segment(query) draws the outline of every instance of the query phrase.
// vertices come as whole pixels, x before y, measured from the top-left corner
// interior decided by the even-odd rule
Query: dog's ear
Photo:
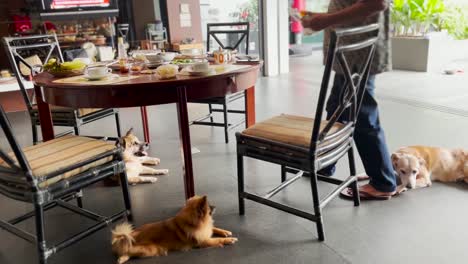
[[[417,157],[418,159],[418,163],[419,161],[420,166],[426,166],[426,162],[425,159],[424,159],[421,157]]]
[[[207,212],[208,204],[207,196],[206,195],[202,197],[201,197],[198,202],[198,211],[199,215],[201,218],[204,217]]]
[[[130,128],[126,134],[126,136],[129,136],[133,134],[133,128],[134,127]]]
[[[392,163],[394,168],[396,168],[397,162],[403,155],[402,153],[396,152],[392,154],[391,157]]]
[[[117,146],[121,147],[125,150],[127,147],[126,143],[127,143],[125,139],[126,138],[119,138],[116,144]]]

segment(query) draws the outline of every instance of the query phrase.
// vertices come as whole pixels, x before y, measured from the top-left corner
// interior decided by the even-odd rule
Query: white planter
[[[454,59],[454,55],[455,41],[444,32],[430,34],[424,37],[392,37],[392,57],[393,69],[413,71],[424,72],[440,71],[444,69],[444,67]]]

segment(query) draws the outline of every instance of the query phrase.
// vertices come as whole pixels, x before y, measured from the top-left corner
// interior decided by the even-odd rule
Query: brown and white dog
[[[189,199],[186,204],[178,213],[175,217],[163,221],[147,224],[135,229],[128,223],[124,223],[116,226],[112,233],[112,250],[117,255],[119,264],[126,263],[131,257],[146,257],[163,256],[167,255],[169,251],[183,251],[195,248],[220,247],[236,243],[238,238],[231,237],[232,232],[214,227],[214,222],[212,217],[215,207],[210,205],[206,196],[196,196]],[[212,237],[216,235],[220,237]]]
[[[133,133],[133,127],[126,134],[126,135],[119,139],[119,143],[123,149],[123,159],[125,163],[127,176],[129,184],[146,183],[153,183],[157,181],[157,178],[149,176],[140,176],[143,175],[163,175],[168,174],[169,171],[166,169],[156,169],[145,166],[146,165],[157,165],[160,163],[160,159],[152,157],[149,157],[146,151],[148,148],[148,143],[140,141]]]
[[[393,166],[401,181],[401,185],[398,186],[397,191],[399,193],[407,190],[407,187],[414,188],[428,187],[432,185],[432,181],[451,182],[463,181],[468,183],[468,152],[460,149],[453,150],[442,148],[421,146],[402,147],[392,154],[392,160]]]

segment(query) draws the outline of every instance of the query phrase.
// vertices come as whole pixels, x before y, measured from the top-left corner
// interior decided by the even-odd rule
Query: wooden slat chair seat
[[[311,138],[310,137],[315,119],[306,117],[293,115],[282,114],[258,123],[253,126],[248,128],[242,132],[242,135],[249,136],[281,143],[299,147],[309,150]],[[340,123],[334,123],[329,133],[334,133],[345,126]],[[321,128],[323,128],[329,123],[326,121],[322,121]]]
[[[131,205],[128,186],[128,182],[123,157],[122,148],[111,141],[99,140],[87,137],[68,135],[32,146],[26,147],[20,147],[10,123],[2,107],[0,105],[0,130],[5,136],[8,144],[0,144],[0,194],[13,200],[30,203],[35,210],[6,221],[0,215],[0,230],[5,231],[36,245],[39,260],[39,264],[47,264],[48,259],[53,255],[115,222],[124,217],[131,222]],[[119,179],[125,206],[124,210],[118,210],[108,217],[83,208],[83,189],[99,182],[115,176]],[[92,226],[83,227],[83,230],[59,242],[55,243],[45,236],[45,224],[44,212],[57,206],[94,221]],[[18,224],[34,217],[35,226],[34,233],[22,229]],[[60,225],[53,225],[54,232],[60,231]],[[76,205],[69,202],[76,199]]]
[[[106,152],[115,149],[115,144],[101,140],[71,135],[66,136],[32,146],[23,148],[23,152],[31,167],[33,176],[39,179],[39,188],[44,188],[56,183],[64,179],[70,178],[91,168],[104,164],[113,160],[113,156],[109,156],[93,162],[87,163],[80,167],[56,176],[49,179],[45,179],[46,176],[55,172],[71,166],[75,164],[84,162],[98,155]],[[0,166],[6,166],[6,163],[0,159]],[[15,161],[14,153],[9,153],[9,156]]]

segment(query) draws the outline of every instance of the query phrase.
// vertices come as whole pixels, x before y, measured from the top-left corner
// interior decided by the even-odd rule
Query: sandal
[[[388,200],[392,198],[392,195],[372,195],[368,193],[359,191],[359,195],[361,200]],[[341,191],[340,195],[342,198],[352,200],[354,196],[353,189],[351,188],[346,188]]]

